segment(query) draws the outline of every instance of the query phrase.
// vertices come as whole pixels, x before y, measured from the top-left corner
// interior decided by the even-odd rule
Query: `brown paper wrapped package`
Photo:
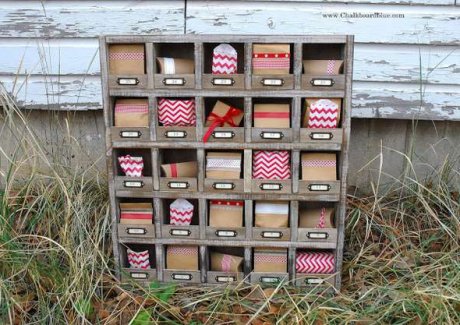
[[[255,227],[274,228],[284,228],[288,227],[289,211],[289,202],[271,201],[258,201],[255,205]]]
[[[174,58],[174,64],[175,74],[193,74],[194,72],[194,61],[190,59],[178,59]],[[159,65],[159,73],[161,74],[165,74],[165,58],[159,57],[157,61]]]
[[[178,246],[174,245],[172,246],[167,246],[166,267],[168,269],[186,270],[191,271],[195,271],[199,270],[198,251],[198,246]]]
[[[148,106],[148,100],[140,98],[134,98],[132,99],[120,99],[116,100],[115,106],[114,119],[114,123],[116,127],[149,127]],[[147,112],[135,112],[125,111],[121,113],[117,112],[116,108],[121,106],[132,106],[130,105],[138,106],[147,106]]]
[[[140,203],[121,203],[119,204],[120,210],[120,214],[124,213],[124,212],[132,214],[140,213],[143,214],[148,213],[152,215],[152,218],[148,219],[138,219],[120,218],[120,224],[152,224],[153,212],[153,208],[151,203],[142,203],[138,202]]]
[[[287,249],[283,248],[254,248],[254,272],[264,272],[287,273]]]
[[[137,58],[132,56],[132,54],[136,54],[141,57],[143,56],[145,58],[144,45],[142,44],[114,44],[109,46],[109,74],[118,75],[128,75],[145,74],[145,59],[140,60]],[[112,56],[117,55],[126,55],[126,59],[119,59],[121,58],[113,59],[110,58],[111,54]]]
[[[254,104],[254,127],[259,128],[290,128],[290,104]],[[282,114],[284,116],[278,116]]]
[[[253,44],[253,53],[273,53],[275,54],[290,53],[290,44]],[[268,69],[266,68],[255,68],[253,64],[253,75],[260,75],[283,74],[289,74],[289,68],[283,68],[279,69],[273,68]]]
[[[299,212],[299,223],[298,228],[316,228],[320,220],[321,212],[322,208],[314,208],[310,209],[309,208],[305,209],[301,209]],[[334,224],[334,208],[325,208],[325,219],[324,228],[335,228],[333,224]]]
[[[192,161],[188,162],[183,162],[179,163],[165,164],[161,165],[161,168],[166,178],[167,177],[173,178],[182,177],[197,177],[198,171],[198,166],[196,161]]]
[[[310,114],[310,107],[313,102],[318,100],[322,98],[306,98],[305,103],[306,108],[305,111],[304,118],[302,122],[302,127],[306,128],[307,126],[308,128],[308,122]],[[327,98],[336,104],[338,105],[337,125],[339,125],[341,116],[342,104],[342,100],[339,98]]]
[[[226,115],[231,106],[224,103],[218,100],[214,106],[212,112],[220,117],[222,117]],[[241,113],[239,115],[233,116],[233,121],[236,126],[238,126],[241,122],[244,115],[244,111],[240,109]],[[208,117],[206,121],[205,126],[208,127],[212,125],[213,123],[213,119]],[[232,127],[232,125],[226,122],[220,127]],[[240,108],[234,107],[238,109]]]
[[[223,200],[215,201],[214,200],[210,202],[209,217],[209,227],[222,227],[235,228],[243,226],[243,209],[244,201],[221,201]],[[240,205],[226,205],[225,202],[230,202],[232,203],[239,202]],[[220,202],[220,204],[216,203]]]
[[[241,158],[242,154],[235,152],[208,152],[206,158],[207,161],[206,166],[206,178],[217,179],[240,179],[241,169]],[[235,163],[240,166],[237,169]],[[225,161],[229,161],[228,165]]]
[[[211,271],[228,272],[242,272],[242,265],[244,258],[239,256],[232,255],[215,252],[210,252],[211,264]]]
[[[302,180],[317,181],[333,181],[337,180],[336,153],[328,153],[318,152],[316,153],[304,153],[301,155],[302,169]]]
[[[303,62],[304,74],[319,75],[337,75],[342,73],[343,60],[304,60]]]

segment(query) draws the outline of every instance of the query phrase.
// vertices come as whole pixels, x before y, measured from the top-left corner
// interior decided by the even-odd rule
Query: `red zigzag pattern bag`
[[[255,151],[253,159],[253,179],[274,179],[279,180],[290,179],[291,175],[290,162],[290,155],[289,151]]]
[[[324,274],[333,273],[334,271],[335,258],[333,253],[319,252],[298,252],[296,256],[296,272],[301,273]]]
[[[159,118],[159,122],[164,126],[195,126],[196,124],[195,99],[173,99],[161,98],[158,104]]]

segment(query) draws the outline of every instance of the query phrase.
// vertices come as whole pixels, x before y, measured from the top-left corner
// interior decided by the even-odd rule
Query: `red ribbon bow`
[[[203,137],[203,142],[207,142],[207,141],[216,127],[222,126],[226,123],[230,124],[233,127],[237,127],[237,126],[233,120],[233,117],[237,116],[241,114],[241,110],[238,109],[233,107],[230,107],[225,115],[223,116],[222,117],[216,114],[211,112],[207,120],[213,122]]]

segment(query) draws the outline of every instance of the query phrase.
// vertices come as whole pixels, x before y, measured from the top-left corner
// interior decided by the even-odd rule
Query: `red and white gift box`
[[[170,225],[186,226],[190,225],[192,220],[194,210],[194,206],[188,201],[184,199],[180,198],[174,201],[170,206]]]
[[[296,272],[299,273],[324,274],[334,273],[335,258],[333,253],[321,252],[297,252],[296,257]]]
[[[129,155],[124,155],[126,156],[122,156],[118,157],[118,161],[121,168],[125,175],[129,177],[142,177],[143,167],[144,169],[143,157],[133,157]]]
[[[314,101],[310,104],[309,111],[307,126],[309,128],[337,128],[338,124],[339,116],[339,106],[334,102],[328,99],[321,99]]]
[[[268,179],[281,180],[290,179],[291,175],[290,160],[290,155],[289,151],[255,151],[253,158],[253,179]]]
[[[161,98],[158,103],[159,121],[163,126],[195,126],[196,124],[195,99],[175,99]]]
[[[150,268],[149,256],[149,252],[148,250],[137,252],[132,250],[128,248],[127,250],[128,260],[130,267],[131,268],[135,268],[146,269]]]
[[[223,43],[225,44],[221,44],[214,48],[213,53],[212,70],[212,74],[235,74],[237,71],[237,52],[231,45]]]

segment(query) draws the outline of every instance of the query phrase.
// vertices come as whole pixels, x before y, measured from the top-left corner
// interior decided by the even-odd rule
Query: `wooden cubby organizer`
[[[340,290],[343,248],[350,121],[353,45],[353,36],[309,36],[303,35],[261,36],[219,35],[163,35],[159,36],[104,36],[100,38],[100,50],[110,198],[113,227],[114,253],[118,275],[122,280],[146,283],[155,279],[166,282],[219,284],[242,280],[268,285],[284,281],[296,286],[327,286]],[[252,70],[253,44],[290,44],[290,62],[289,73],[284,75],[253,75]],[[252,178],[253,153],[259,150],[287,150],[290,154],[291,178],[286,180],[261,180]],[[159,124],[158,107],[160,98],[194,98],[196,113],[196,127],[170,127]],[[310,98],[341,99],[340,121],[336,128],[303,128],[306,100]],[[125,44],[144,45],[144,55],[144,75],[141,64],[134,74],[110,74],[109,61],[111,47]],[[336,155],[337,180],[308,181],[302,179],[302,153],[331,153]],[[214,179],[206,177],[206,153],[221,151],[241,153],[242,168],[239,179]],[[242,227],[209,227],[209,201],[220,200],[244,200]],[[244,110],[243,120],[238,127],[218,127],[206,143],[202,139],[207,130],[206,118],[219,98]],[[283,103],[289,105],[290,128],[255,128],[253,120],[253,106],[258,103]],[[256,201],[289,202],[288,228],[257,228],[254,222]],[[115,126],[114,107],[117,99],[143,99],[148,105],[144,126]],[[333,253],[335,266],[332,274],[296,273],[296,255],[298,251],[316,251]],[[283,248],[287,251],[286,273],[253,272],[254,249],[264,247]],[[198,269],[191,271],[166,269],[166,248],[170,245],[192,245],[198,249]],[[222,43],[232,44],[238,54],[238,68],[236,74],[211,74],[212,49]],[[127,202],[152,203],[153,219],[151,224],[130,225],[120,224],[120,203]],[[306,208],[323,207],[334,208],[334,228],[299,227],[299,216]],[[216,251],[233,251],[244,258],[242,271],[228,274],[211,270],[209,253]],[[177,198],[185,198],[193,204],[194,210],[191,226],[173,226],[168,223],[169,204]],[[193,61],[195,74],[159,74],[156,57],[169,56]],[[195,177],[167,178],[161,170],[161,164],[178,161],[197,160],[197,172]],[[343,67],[337,75],[304,73],[303,60],[343,60]],[[143,157],[144,169],[142,177],[127,177],[122,174],[117,158],[126,154]],[[129,268],[127,252],[130,247],[150,253],[150,268],[146,270]]]

